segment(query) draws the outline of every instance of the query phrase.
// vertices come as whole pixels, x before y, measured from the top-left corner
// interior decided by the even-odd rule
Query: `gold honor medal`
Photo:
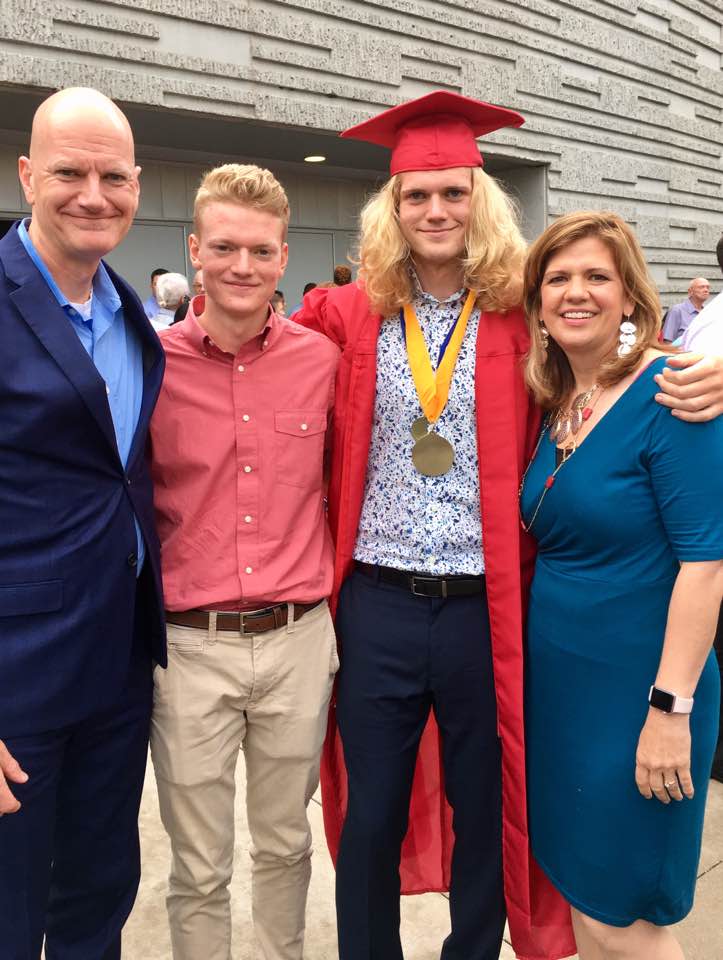
[[[423,416],[416,419],[412,424],[410,428],[410,432],[414,440],[417,441],[428,434],[430,425],[426,417]]]
[[[440,476],[447,473],[453,466],[455,457],[454,448],[450,442],[431,429],[441,415],[446,405],[453,373],[475,300],[474,291],[470,290],[458,319],[441,349],[437,369],[433,370],[427,347],[415,313],[411,304],[405,304],[403,311],[403,328],[408,360],[414,383],[424,415],[416,419],[409,429],[415,442],[412,449],[412,461],[419,473],[428,476]]]
[[[416,441],[412,450],[412,460],[417,471],[426,476],[440,476],[446,474],[454,464],[454,449],[451,443],[437,433],[430,431]]]

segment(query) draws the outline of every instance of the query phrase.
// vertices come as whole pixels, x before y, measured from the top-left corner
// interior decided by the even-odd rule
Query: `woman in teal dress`
[[[526,266],[525,299],[533,342],[527,366],[527,381],[548,416],[521,488],[521,517],[539,545],[528,618],[527,740],[530,834],[534,854],[545,873],[570,903],[581,960],[680,960],[684,955],[668,928],[692,908],[708,780],[717,736],[720,682],[711,648],[723,587],[723,417],[708,423],[685,423],[653,401],[666,356],[658,349],[659,303],[633,232],[615,214],[589,212],[560,217],[533,245]]]

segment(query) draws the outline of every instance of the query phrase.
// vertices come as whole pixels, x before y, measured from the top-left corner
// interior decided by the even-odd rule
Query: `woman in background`
[[[723,590],[723,419],[696,425],[676,419],[652,400],[666,356],[658,347],[660,307],[638,243],[629,227],[613,213],[582,212],[559,218],[531,247],[525,271],[525,303],[532,340],[526,371],[528,383],[548,416],[521,487],[522,523],[538,541],[539,550],[530,603],[527,715],[528,788],[531,842],[536,860],[571,904],[580,960],[681,960],[682,950],[666,926],[683,918],[692,907],[707,787],[717,732],[720,683],[711,647]]]

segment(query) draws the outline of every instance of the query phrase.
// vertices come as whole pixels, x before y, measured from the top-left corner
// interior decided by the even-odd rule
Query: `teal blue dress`
[[[607,924],[624,927],[641,918],[660,925],[678,922],[692,908],[707,789],[718,729],[720,679],[713,652],[709,656],[698,684],[691,721],[694,799],[666,804],[642,798],[634,781],[636,746],[648,710],[647,696],[659,665],[671,592],[681,562],[723,559],[723,417],[706,424],[687,424],[653,401],[657,388],[652,376],[665,366],[662,357],[644,370],[562,466],[540,507],[532,529],[539,547],[529,609],[526,708],[530,835],[534,855],[549,879],[576,909]],[[555,447],[545,433],[526,477],[521,498],[522,516],[529,522],[556,461]]]

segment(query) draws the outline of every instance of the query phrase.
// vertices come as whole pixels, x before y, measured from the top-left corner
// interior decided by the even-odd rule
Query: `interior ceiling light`
[[[304,158],[305,162],[314,163],[318,163],[326,161],[326,157],[321,155],[309,155]]]

